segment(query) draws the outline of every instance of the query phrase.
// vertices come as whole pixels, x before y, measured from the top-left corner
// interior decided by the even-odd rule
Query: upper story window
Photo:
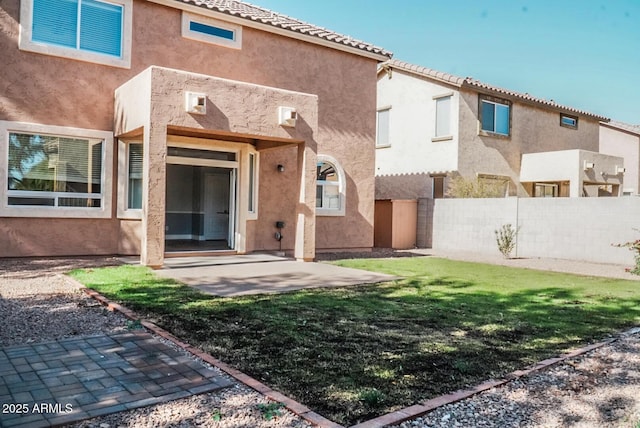
[[[487,96],[480,95],[480,117],[481,131],[490,134],[496,134],[506,136],[510,136],[510,114],[511,104],[509,101]]]
[[[436,111],[435,134],[436,139],[443,139],[452,135],[451,130],[451,117],[452,95],[445,95],[443,96],[434,97],[436,104]]]
[[[206,17],[183,12],[182,17],[182,37],[232,48],[240,49],[242,44],[242,27],[240,26]]]
[[[23,50],[126,68],[130,68],[131,50],[132,0],[23,0],[21,11],[21,23],[20,46]]]
[[[344,172],[336,160],[327,155],[318,155],[317,170],[316,209],[316,215],[322,215],[332,216],[345,215],[345,181]]]
[[[111,134],[107,132],[8,122],[0,122],[0,153],[4,152],[6,157],[0,160],[0,171],[6,171],[6,175],[1,179],[6,180],[0,193],[0,213],[9,216],[52,217],[110,217],[111,181],[106,179],[111,170]]]
[[[391,145],[389,135],[390,137],[390,107],[386,107],[378,110],[377,115],[376,147],[388,147]]]
[[[578,117],[560,113],[560,126],[576,129],[578,128]]]

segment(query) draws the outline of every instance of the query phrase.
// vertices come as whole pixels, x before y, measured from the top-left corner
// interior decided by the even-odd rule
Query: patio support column
[[[294,253],[296,260],[301,261],[313,261],[315,258],[315,223],[316,219],[315,212],[316,163],[317,159],[316,153],[308,143],[300,143],[297,149],[297,170],[299,173],[298,180],[299,198],[296,211],[296,229]]]
[[[578,177],[574,177],[570,182],[569,189],[569,197],[581,197],[582,195],[583,181],[582,179]]]
[[[155,268],[161,267],[164,259],[166,186],[166,161],[167,147],[166,142],[167,130],[165,125],[156,124],[152,121],[145,131],[143,142],[143,182],[142,221],[141,254],[141,264]]]

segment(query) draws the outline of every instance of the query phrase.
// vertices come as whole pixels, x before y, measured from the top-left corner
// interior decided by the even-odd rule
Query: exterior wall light
[[[285,169],[284,165],[280,164],[278,164],[277,167],[277,171],[281,173],[285,171]]]

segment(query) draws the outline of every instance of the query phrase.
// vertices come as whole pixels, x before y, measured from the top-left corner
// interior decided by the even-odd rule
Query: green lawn
[[[321,414],[342,424],[351,424],[530,365],[537,361],[605,337],[609,334],[640,323],[640,282],[594,278],[420,257],[416,258],[343,260],[335,264],[400,275],[406,279],[381,284],[337,289],[317,289],[276,295],[230,298],[215,298],[158,277],[145,268],[126,266],[72,272],[74,277],[88,286],[136,311],[174,334],[305,404]]]

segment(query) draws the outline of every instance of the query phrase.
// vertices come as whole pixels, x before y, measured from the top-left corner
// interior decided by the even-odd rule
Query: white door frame
[[[166,161],[167,164],[173,164],[189,166],[198,166],[222,168],[230,170],[229,191],[229,212],[228,233],[227,237],[229,249],[235,250],[236,245],[235,238],[237,226],[238,201],[236,197],[238,176],[238,172],[240,161],[231,161],[196,158],[177,156],[167,156]],[[169,142],[168,147],[194,148],[200,150],[222,151],[236,153],[236,160],[240,155],[240,151],[217,147],[204,147],[200,145],[184,144],[173,142]],[[204,191],[204,182],[203,184],[203,193]]]

